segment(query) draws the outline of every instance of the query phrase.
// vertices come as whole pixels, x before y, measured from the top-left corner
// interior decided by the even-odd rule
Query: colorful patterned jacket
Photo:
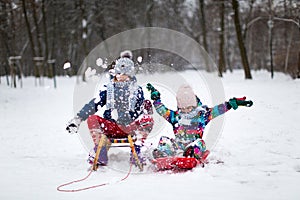
[[[187,116],[179,110],[174,111],[169,109],[162,103],[160,99],[154,101],[153,104],[158,114],[162,116],[172,125],[174,133],[177,139],[186,140],[187,143],[192,142],[199,138],[202,138],[204,130],[207,124],[213,119],[223,114],[228,111],[231,107],[228,102],[226,102],[210,108],[202,104],[199,98],[197,97],[198,106]]]

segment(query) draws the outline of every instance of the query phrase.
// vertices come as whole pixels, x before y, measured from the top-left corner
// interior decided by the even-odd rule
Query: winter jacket
[[[103,114],[104,118],[117,123],[121,125],[128,125],[136,119],[142,114],[142,105],[144,101],[144,96],[143,91],[141,87],[136,85],[134,80],[133,84],[126,85],[112,82],[106,85],[105,84],[106,89],[99,92],[99,98],[94,98],[81,109],[77,114],[82,120],[86,120],[89,116],[95,114],[98,110],[98,106],[102,107],[106,105],[106,109]]]
[[[199,98],[197,98],[198,105],[191,113],[185,114],[187,113],[182,113],[178,110],[174,111],[169,109],[162,103],[160,99],[154,101],[153,104],[157,112],[162,116],[172,125],[174,133],[177,139],[180,138],[187,141],[187,143],[192,142],[199,138],[202,138],[204,129],[209,122],[213,119],[223,114],[228,111],[232,107],[226,102],[210,108],[202,104]]]

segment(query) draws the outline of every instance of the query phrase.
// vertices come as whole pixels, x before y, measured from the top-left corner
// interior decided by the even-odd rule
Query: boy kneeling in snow
[[[153,157],[155,158],[173,156],[178,156],[178,153],[186,157],[194,157],[201,162],[204,162],[210,151],[206,149],[204,140],[202,139],[204,130],[207,124],[213,119],[223,114],[232,108],[235,110],[241,105],[249,107],[253,105],[252,101],[245,101],[245,97],[240,99],[234,98],[230,99],[229,101],[210,108],[202,104],[199,98],[194,93],[192,89],[189,85],[184,85],[180,86],[176,94],[177,106],[178,110],[174,111],[169,109],[161,102],[160,96],[160,92],[155,89],[149,82],[146,87],[151,93],[151,99],[153,100],[153,104],[158,114],[162,116],[172,125],[175,136],[175,139],[171,139],[165,136],[161,137],[158,147],[153,152]]]

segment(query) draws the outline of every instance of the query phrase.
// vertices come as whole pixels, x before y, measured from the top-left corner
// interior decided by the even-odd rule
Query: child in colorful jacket
[[[230,99],[229,101],[210,108],[202,104],[199,98],[194,93],[192,89],[189,85],[183,85],[179,87],[176,97],[178,109],[176,111],[168,109],[161,101],[159,92],[148,82],[147,88],[151,93],[151,99],[153,100],[153,104],[158,114],[162,116],[172,125],[175,136],[175,139],[164,136],[160,139],[158,147],[153,152],[153,158],[172,156],[175,156],[183,153],[183,156],[188,157],[195,157],[196,159],[204,161],[207,156],[208,156],[209,152],[206,148],[204,140],[202,139],[204,130],[207,124],[213,119],[225,113],[232,108],[235,110],[241,105],[248,106],[252,106],[252,101],[245,101],[245,98],[240,99],[234,98]]]
[[[135,76],[134,63],[129,57],[122,57],[116,61],[113,70],[111,81],[106,86],[105,84],[106,89],[99,91],[99,98],[94,98],[82,108],[72,120],[68,122],[66,130],[70,133],[76,133],[82,121],[87,120],[88,127],[95,146],[90,156],[88,161],[92,164],[94,160],[94,155],[101,137],[104,135],[111,139],[127,138],[129,134],[138,137],[139,144],[135,145],[137,152],[145,139],[153,127],[152,108],[151,102],[149,100],[145,100],[142,88],[137,85]],[[98,165],[106,165],[108,161],[107,152],[111,143],[107,139],[100,152],[98,160]],[[106,109],[103,114],[103,117],[96,115],[99,106],[101,107],[106,106]]]

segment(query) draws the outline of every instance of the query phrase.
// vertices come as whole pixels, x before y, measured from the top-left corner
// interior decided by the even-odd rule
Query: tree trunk
[[[31,31],[29,20],[27,14],[26,3],[25,1],[27,0],[22,0],[22,7],[24,16],[27,29],[28,36],[31,48],[32,56],[32,57],[36,57],[35,48],[33,40],[33,37]],[[35,66],[34,69],[34,73],[35,77],[39,77],[40,75],[39,69]]]
[[[44,59],[46,64],[47,70],[45,70],[45,72],[49,78],[51,78],[53,77],[53,73],[52,66],[48,63],[49,55],[49,50],[48,39],[47,26],[47,22],[45,6],[45,0],[42,0],[42,18],[43,26],[44,38],[45,52]]]
[[[225,66],[226,66],[225,62],[224,47],[225,38],[224,37],[224,20],[225,6],[224,1],[221,1],[220,4],[220,26],[219,41],[220,39],[219,48],[219,63],[218,61],[219,76],[222,77],[222,74],[225,70]]]
[[[83,47],[84,58],[84,68],[87,68],[88,66],[88,59],[86,58],[88,53],[87,50],[87,32],[87,20],[84,1],[82,0],[79,1],[81,17],[80,20],[82,33],[81,38],[82,43]],[[82,81],[86,81],[86,78],[84,72],[82,76]]]
[[[204,7],[204,0],[199,0],[199,18],[202,29],[202,33],[203,45],[204,49],[208,52],[207,36],[206,21]],[[205,55],[204,60],[204,64],[206,68],[206,71],[209,72],[211,71],[210,66],[208,62],[208,59]]]
[[[146,15],[146,25],[147,27],[151,27],[153,26],[153,22],[152,18],[153,14],[152,10],[153,11],[154,2],[153,0],[149,0],[151,1],[146,3],[149,3],[147,4]],[[143,52],[144,56],[143,57],[147,59],[144,59],[150,61],[150,49],[148,48],[146,48],[144,53]],[[147,43],[148,41],[147,45],[150,46],[151,44],[151,39],[150,39],[151,37],[149,32],[148,31],[147,38]]]
[[[9,78],[9,67],[8,58],[10,55],[10,51],[8,43],[8,36],[7,31],[2,31],[5,30],[7,30],[7,17],[6,7],[6,3],[3,2],[1,5],[1,10],[3,13],[4,14],[0,15],[0,22],[4,29],[0,31],[1,34],[2,44],[1,46],[0,44],[0,49],[2,45],[3,50],[3,55],[0,56],[3,56],[4,64],[3,64],[6,77],[7,84],[8,86],[10,85]],[[2,52],[1,50],[0,52]]]
[[[13,8],[12,3],[10,3],[10,21],[11,31],[10,35],[11,34],[10,38],[9,42],[10,40],[11,53],[10,51],[11,55],[9,56],[16,56],[16,50],[15,52],[16,48],[16,25],[15,16]]]
[[[251,18],[252,20],[252,17],[253,7],[256,0],[250,0],[249,5],[249,13],[246,19],[245,26],[245,28],[243,32],[243,40],[246,41],[247,34],[248,30],[248,24],[250,20]]]
[[[297,78],[300,78],[300,52],[299,50],[298,57],[298,67]]]
[[[269,37],[269,46],[270,60],[271,76],[272,79],[274,77],[274,73],[273,56],[273,13],[272,13],[273,11],[272,0],[269,0],[269,19],[268,23]]]
[[[247,79],[252,79],[251,73],[250,69],[247,55],[245,45],[243,39],[240,23],[239,16],[239,4],[237,0],[232,0],[232,6],[234,13],[234,22],[237,36],[238,44],[240,51],[242,63],[244,70],[246,80]]]
[[[57,37],[56,39],[57,19],[57,12],[56,1],[55,1],[52,3],[53,7],[52,12],[54,12],[53,17],[54,15],[54,18],[52,22],[52,33],[50,37],[51,38],[52,36],[52,41],[50,50],[49,54],[50,52],[49,58],[55,58],[56,56],[54,55],[55,51],[55,47],[56,47],[55,45],[57,41],[56,42]]]
[[[272,79],[274,76],[274,72],[273,57],[273,33],[272,29],[274,28],[269,28],[269,46],[270,60],[271,76]]]
[[[205,50],[208,51],[207,38],[206,20],[205,17],[204,4],[204,0],[199,0],[199,4],[200,20],[202,30],[203,44]]]
[[[81,40],[82,38],[83,46],[84,56],[87,56],[88,52],[87,51],[87,33],[88,35],[87,23],[86,10],[85,5],[83,0],[80,0],[80,7],[81,15],[81,19],[80,24],[81,22],[82,35]]]
[[[33,17],[36,33],[36,38],[38,50],[38,56],[42,56],[43,53],[42,52],[41,37],[40,39],[41,34],[40,33],[40,29],[37,17],[37,13],[36,4],[37,3],[33,2],[31,4],[33,12]]]
[[[43,57],[42,47],[41,42],[41,38],[40,29],[38,21],[37,16],[36,2],[32,1],[31,4],[33,12],[33,18],[34,24],[36,28],[35,31],[36,29],[36,35],[37,47],[38,57]],[[36,76],[40,78],[40,77],[44,75],[45,70],[44,69],[44,63],[40,63],[42,64],[35,67],[39,68],[40,74],[40,76]],[[41,84],[41,81],[40,82]]]

